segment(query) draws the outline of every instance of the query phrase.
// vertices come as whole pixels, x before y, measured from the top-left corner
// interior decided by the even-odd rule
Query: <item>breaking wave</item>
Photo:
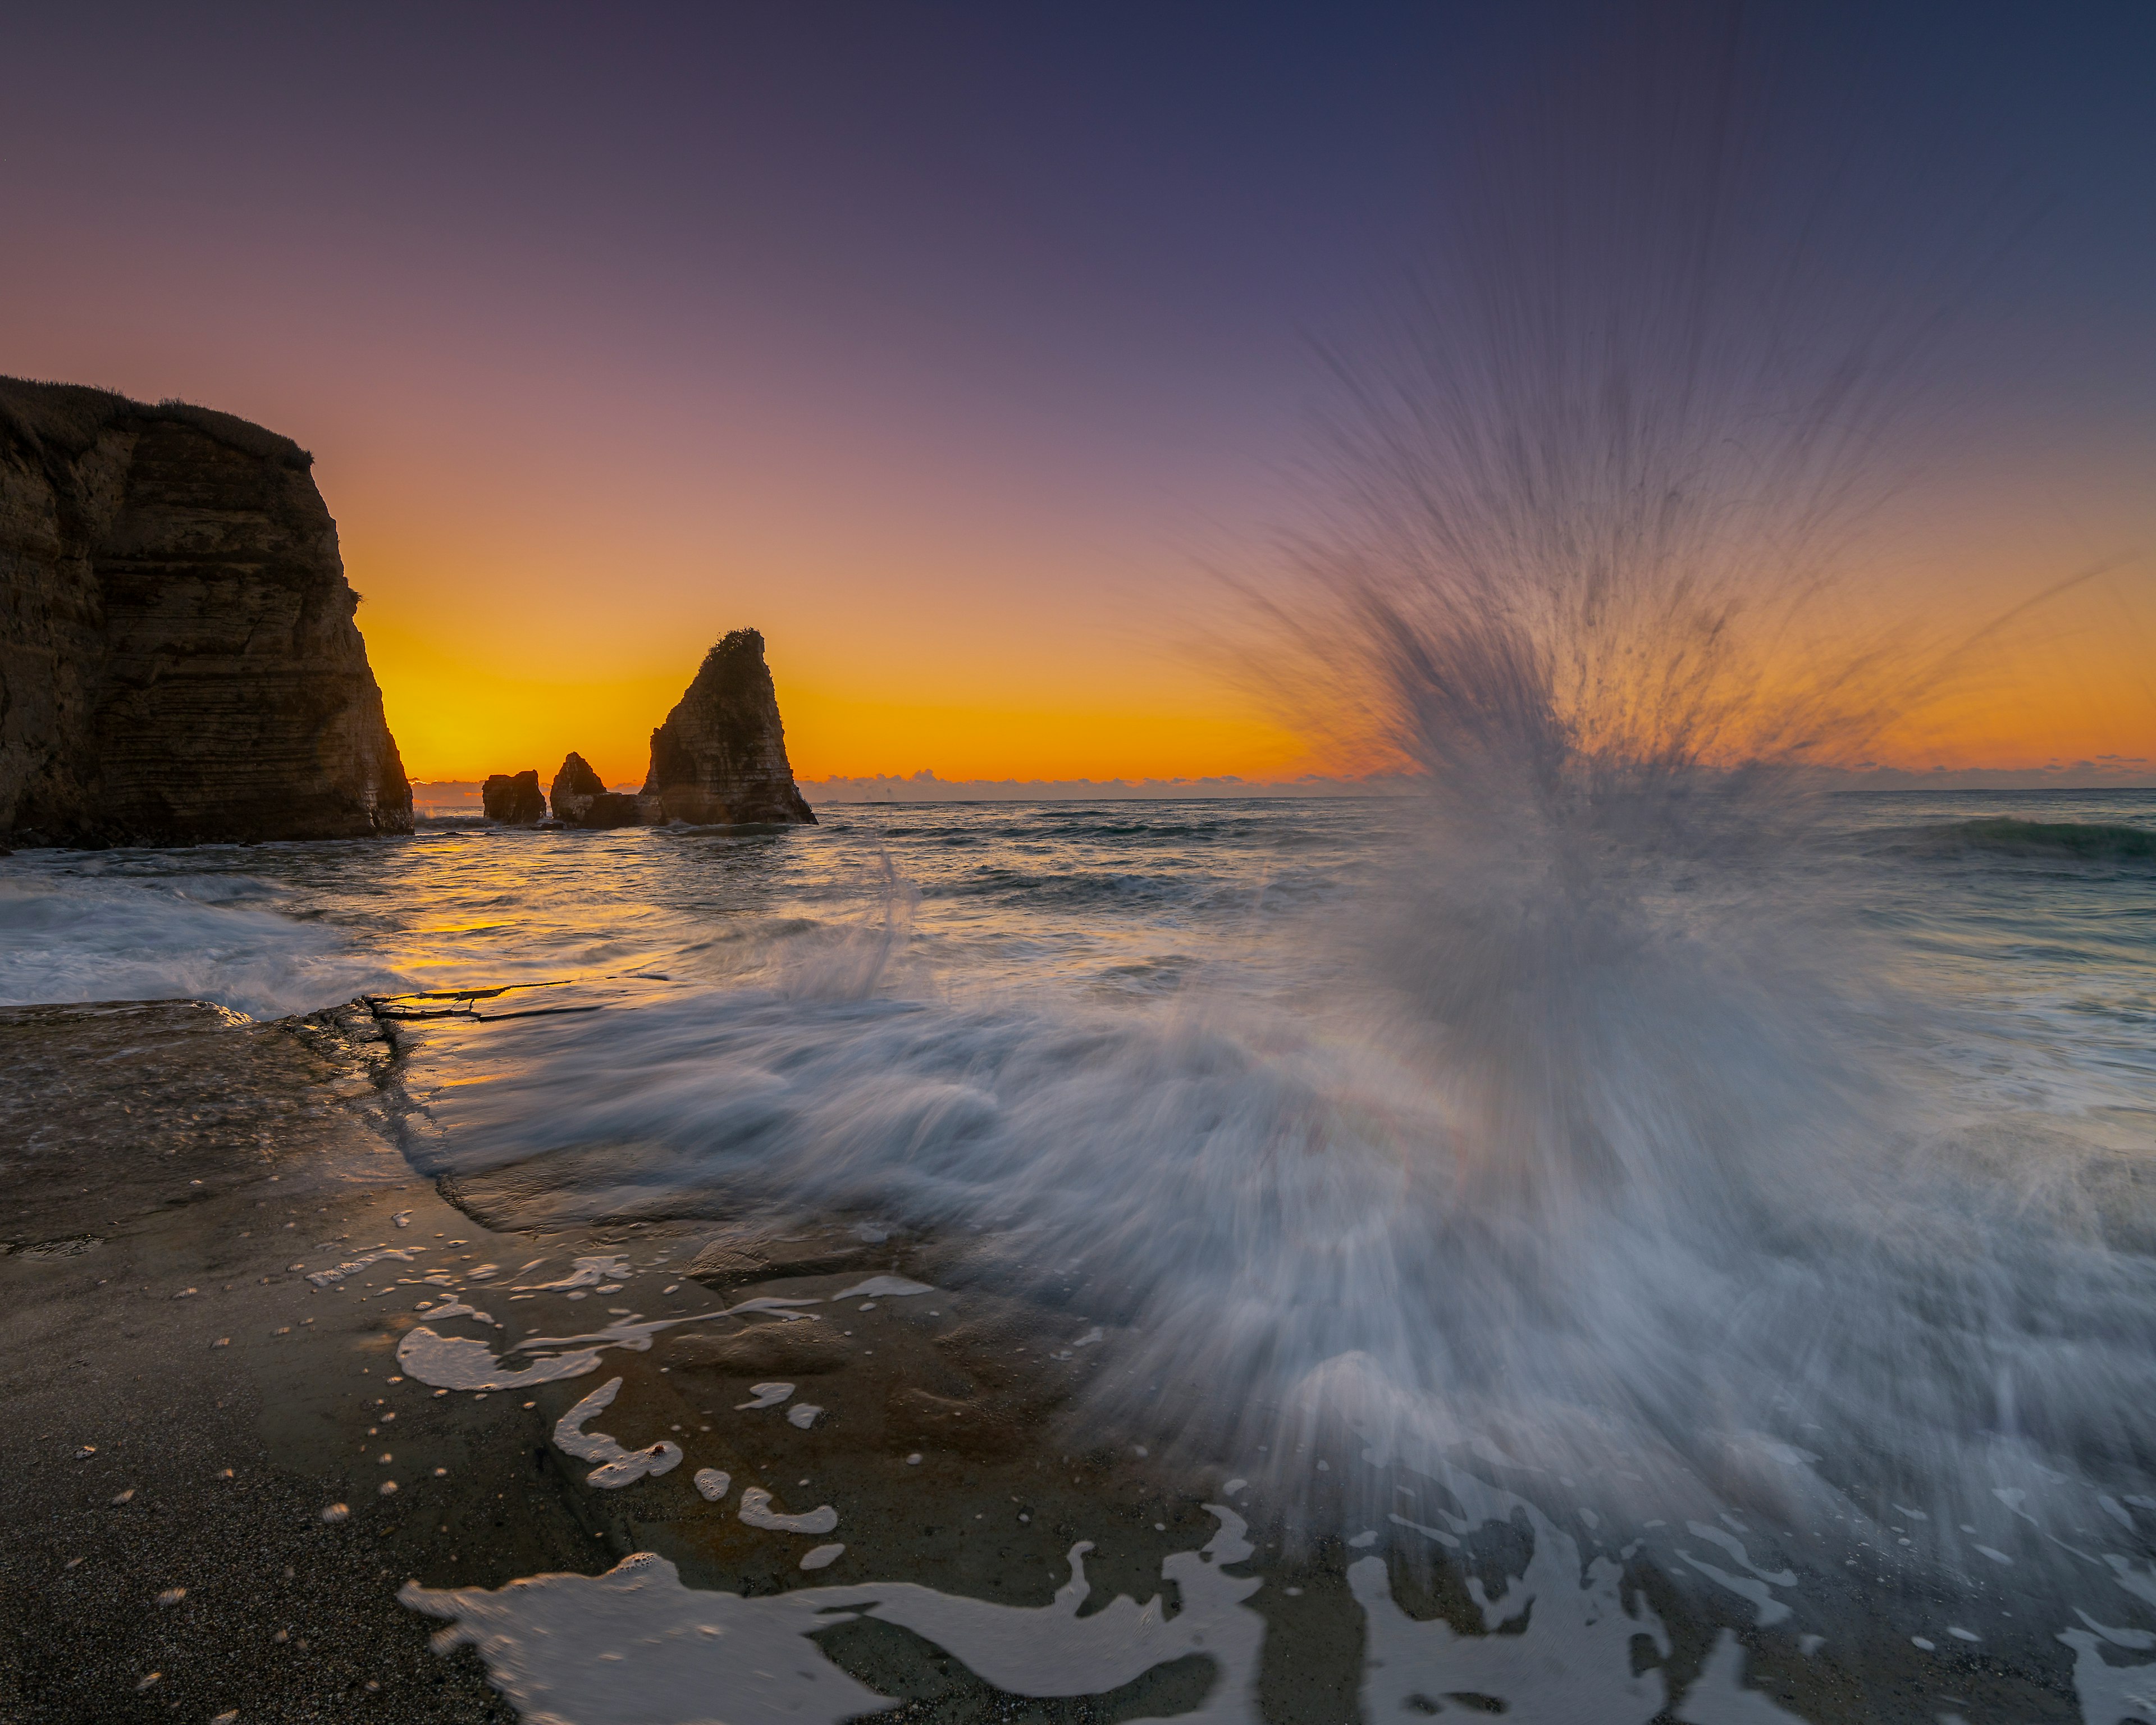
[[[1460,212],[1446,264],[1349,384],[1329,512],[1296,546],[1295,581],[1252,588],[1273,644],[1257,662],[1309,732],[1419,785],[1353,893],[1266,932],[1298,979],[1264,993],[1217,979],[1111,1014],[1022,993],[898,988],[883,969],[891,924],[867,962],[762,988],[688,993],[624,1015],[521,1026],[499,1047],[513,1070],[437,1091],[428,1161],[508,1219],[721,1213],[747,1195],[892,1218],[967,1245],[957,1274],[1001,1278],[1126,1327],[1122,1359],[1091,1411],[1265,1465],[1292,1491],[1324,1444],[1586,1478],[1640,1515],[1731,1500],[1770,1503],[1802,1526],[1892,1498],[2038,1567],[2096,1481],[2144,1479],[2156,1458],[2141,1410],[2156,1403],[2156,1194],[2145,1157],[2076,1137],[2061,1118],[1972,1101],[1935,1057],[1948,1016],[1894,978],[1860,914],[1866,861],[1822,845],[1810,768],[1846,757],[1924,696],[1926,656],[1905,639],[1854,634],[1840,602],[1849,545],[1907,433],[1929,301],[1834,319],[1850,294],[1748,191],[1733,74],[1656,44],[1649,62],[1585,90],[1563,138],[1527,137]],[[1993,821],[1980,841],[2071,845],[2051,828]],[[1143,876],[1068,883],[1075,893],[1162,891]]]
[[[2096,863],[2156,863],[2156,831],[2131,825],[2084,822],[2047,822],[2001,816],[1929,827],[1920,834],[1925,848],[1938,853],[1974,852]]]
[[[293,895],[270,881],[247,875],[205,874],[149,880],[18,871],[0,874],[0,1004],[18,1004],[127,999],[203,999],[257,1019],[273,1019],[335,1005],[366,989],[394,990],[398,980],[380,961],[361,952],[342,930],[288,915]]]

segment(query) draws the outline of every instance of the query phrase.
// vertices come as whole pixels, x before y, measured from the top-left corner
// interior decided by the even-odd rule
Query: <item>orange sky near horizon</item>
[[[292,8],[206,22],[182,11],[26,11],[8,42],[23,69],[0,116],[0,221],[21,266],[0,274],[0,372],[201,403],[272,428],[312,450],[408,775],[424,782],[557,767],[573,748],[612,783],[642,782],[650,737],[716,639],[745,624],[765,634],[796,774],[1034,779],[1288,778],[1333,765],[1269,706],[1260,676],[1223,670],[1248,620],[1210,571],[1261,582],[1278,567],[1277,539],[1323,509],[1316,421],[1342,403],[1326,355],[1389,363],[1374,326],[1429,258],[1466,240],[1445,206],[1573,63],[1533,8],[1380,8],[1357,20],[1312,9],[1223,25],[1203,8],[1107,19],[1075,10],[858,8],[839,30],[814,8],[552,12]],[[2112,573],[2005,628],[1875,747],[1897,766],[2002,767],[2156,753],[2156,344],[2146,298],[2156,233],[2142,180],[2148,114],[2130,28],[2047,13],[1954,32],[1872,8],[1833,25],[1754,18],[1771,80],[1752,241],[1730,229],[1732,282],[1766,235],[1804,234],[1822,303],[1788,325],[1791,337],[1862,346],[1954,282],[1952,325],[1911,385],[1929,432],[1881,457],[1920,472],[1856,557],[1849,639],[1902,624],[1937,653],[2077,569],[2117,559]],[[1585,186],[1633,186],[1657,208],[1661,167],[1559,126],[1548,140]],[[1986,265],[1994,200],[2024,182],[2060,208]]]
[[[573,748],[613,783],[643,781],[650,732],[679,698],[707,645],[732,626],[764,631],[796,773],[805,779],[932,772],[945,780],[1129,780],[1234,775],[1260,781],[1350,768],[1299,737],[1256,691],[1221,674],[1215,649],[1235,623],[1235,603],[1200,565],[1270,561],[1261,536],[1179,531],[1175,512],[1068,495],[963,513],[956,476],[863,489],[852,515],[767,513],[679,491],[588,504],[574,485],[574,452],[539,439],[540,471],[493,471],[475,509],[469,465],[449,493],[424,459],[321,458],[317,474],[341,523],[348,572],[366,600],[358,616],[410,778],[462,781],[536,767],[545,783]],[[1941,649],[2080,568],[2111,562],[2105,574],[2010,621],[1871,744],[1870,758],[1906,768],[2026,768],[2112,757],[2156,757],[2156,567],[2129,549],[2139,501],[2123,475],[2081,474],[2082,495],[2061,503],[2058,475],[2024,467],[2019,488],[2000,478],[1907,501],[1879,539],[1887,547],[1851,621],[1851,634],[1891,616]]]

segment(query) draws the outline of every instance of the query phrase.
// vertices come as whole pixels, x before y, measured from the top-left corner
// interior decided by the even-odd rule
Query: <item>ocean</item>
[[[1257,1692],[1252,1577],[1275,1634],[1299,1633],[1280,1564],[1331,1565],[1337,1611],[1360,1612],[1366,1715],[1501,1704],[1527,1717],[1650,1717],[1689,1685],[1682,1718],[1740,1717],[1748,1656],[1803,1717],[1840,1717],[1800,1676],[1825,1637],[1972,1659],[2064,1661],[2087,1720],[2132,1718],[2156,1608],[2156,791],[1907,793],[1598,812],[1563,839],[1459,829],[1460,814],[1408,798],[826,806],[807,829],[580,832],[435,821],[408,841],[17,855],[0,861],[0,1000],[204,999],[264,1020],[370,999],[398,1048],[393,1106],[379,1117],[407,1163],[477,1224],[562,1255],[578,1240],[850,1238],[904,1246],[907,1271],[864,1299],[1004,1313],[944,1394],[956,1410],[990,1402],[985,1352],[1070,1378],[1025,1439],[1046,1464],[1083,1450],[1145,1457],[1218,1508],[1211,1543],[1181,1554],[1178,1640],[1040,1606],[1015,1643],[909,1573],[902,1538],[875,1547],[877,1574],[777,1597],[829,1612],[867,1596],[1010,1694],[1083,1696],[1214,1643]],[[455,1394],[568,1378],[654,1342],[643,1304],[559,1346],[431,1317],[400,1346],[406,1373]],[[595,1605],[560,1577],[509,1594],[438,1588],[408,1602],[481,1633],[509,1622],[526,1652],[489,1666],[514,1697]],[[727,1601],[750,1645],[811,1632],[743,1594],[703,1592],[640,1558],[609,1574],[675,1631]],[[631,1252],[587,1279],[643,1273]]]

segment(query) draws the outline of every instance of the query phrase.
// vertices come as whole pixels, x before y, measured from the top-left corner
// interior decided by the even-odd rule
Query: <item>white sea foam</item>
[[[1763,1627],[1782,1621],[1790,1616],[1790,1608],[1768,1592],[1769,1586],[1789,1588],[1796,1585],[1797,1575],[1787,1568],[1769,1572],[1753,1564],[1741,1542],[1722,1530],[1694,1520],[1686,1523],[1691,1532],[1718,1546],[1732,1556],[1749,1574],[1741,1576],[1693,1556],[1681,1548],[1676,1548],[1679,1558],[1691,1568],[1729,1590],[1751,1600],[1756,1608],[1756,1624]]]
[[[616,1377],[586,1395],[561,1417],[552,1432],[554,1444],[565,1453],[599,1464],[587,1477],[587,1483],[604,1489],[618,1489],[670,1471],[682,1461],[683,1450],[671,1440],[661,1440],[645,1449],[631,1452],[609,1435],[584,1430],[585,1425],[612,1404],[624,1380]]]
[[[516,1291],[529,1292],[559,1291],[591,1288],[599,1284],[624,1278],[631,1274],[625,1256],[612,1254],[573,1258],[571,1274],[556,1281],[532,1285],[519,1285]]]
[[[814,1534],[833,1532],[839,1522],[836,1510],[828,1504],[809,1512],[789,1515],[773,1509],[773,1494],[765,1487],[744,1487],[738,1511],[739,1519],[746,1524],[769,1531]]]
[[[789,1382],[767,1382],[752,1385],[752,1399],[736,1405],[737,1410],[763,1409],[783,1404],[794,1392],[796,1386]]]
[[[583,1375],[598,1368],[602,1348],[618,1347],[637,1352],[649,1351],[655,1334],[675,1327],[747,1313],[767,1313],[783,1319],[811,1320],[814,1316],[794,1309],[805,1301],[783,1296],[759,1296],[718,1311],[655,1320],[624,1317],[598,1331],[564,1337],[531,1337],[498,1353],[495,1347],[478,1338],[441,1335],[424,1323],[416,1325],[400,1339],[397,1356],[401,1369],[435,1388],[485,1391],[523,1387]],[[511,1369],[503,1364],[504,1356],[522,1353],[533,1361],[527,1368]]]
[[[439,1322],[458,1317],[470,1317],[476,1321],[499,1327],[498,1321],[484,1311],[475,1307],[456,1297],[425,1309],[425,1314],[431,1321]]]
[[[860,1590],[810,1589],[752,1599],[684,1588],[672,1563],[651,1553],[638,1553],[600,1576],[549,1574],[513,1583],[501,1589],[428,1589],[408,1582],[398,1596],[408,1608],[454,1621],[433,1641],[438,1653],[467,1641],[476,1647],[493,1682],[526,1718],[551,1725],[673,1725],[712,1717],[713,1697],[724,1697],[727,1725],[830,1725],[883,1710],[891,1702],[832,1665],[809,1636],[834,1625],[831,1605],[853,1603]]]
[[[530,1366],[513,1371],[504,1367],[491,1345],[478,1338],[440,1335],[424,1324],[414,1326],[400,1340],[396,1355],[401,1371],[434,1388],[485,1392],[521,1388],[580,1376],[598,1369],[602,1362],[597,1347],[536,1357]]]
[[[900,1625],[943,1650],[988,1683],[1023,1697],[1084,1697],[1120,1688],[1159,1665],[1196,1653],[1214,1661],[1219,1673],[1199,1708],[1178,1717],[1198,1725],[1256,1725],[1255,1687],[1264,1620],[1244,1603],[1262,1583],[1221,1573],[1251,1553],[1240,1519],[1214,1506],[1222,1526],[1202,1551],[1171,1553],[1161,1570],[1178,1592],[1182,1608],[1171,1616],[1158,1596],[1142,1605],[1122,1595],[1096,1613],[1078,1615],[1091,1590],[1082,1573],[1083,1543],[1070,1552],[1071,1578],[1046,1607],[1009,1606],[949,1594],[906,1583],[806,1589],[756,1598],[686,1589],[665,1559],[640,1553],[600,1576],[540,1575],[496,1589],[432,1590],[408,1582],[398,1596],[408,1607],[454,1622],[434,1642],[440,1652],[467,1641],[476,1646],[492,1680],[525,1717],[552,1725],[666,1725],[710,1717],[712,1696],[725,1697],[729,1725],[831,1725],[891,1705],[832,1666],[808,1637],[856,1612]]]
[[[696,1489],[708,1502],[719,1502],[726,1497],[732,1485],[732,1476],[725,1471],[705,1466],[696,1471],[692,1478]]]
[[[147,878],[119,875],[127,858],[54,853],[0,861],[0,1004],[121,999],[203,999],[254,1019],[271,1019],[331,1007],[362,992],[393,992],[403,984],[399,975],[331,925],[283,914],[294,895],[269,881],[239,874],[181,873],[190,864],[175,855],[166,874]]]
[[[331,1269],[308,1274],[305,1279],[318,1288],[325,1288],[343,1281],[385,1260],[409,1263],[416,1255],[427,1250],[424,1246],[413,1248],[380,1250],[340,1264]]]
[[[911,1296],[937,1291],[932,1286],[898,1276],[883,1275],[872,1277],[841,1291],[830,1297],[835,1301],[855,1297],[881,1298]]]
[[[1674,1712],[1676,1717],[1688,1725],[1800,1725],[1799,1717],[1779,1707],[1759,1692],[1743,1687],[1744,1651],[1733,1633],[1724,1628],[1718,1634],[1699,1675]]]
[[[2099,1637],[2082,1629],[2063,1630],[2057,1638],[2075,1650],[2074,1683],[2084,1725],[2142,1725],[2156,1717],[2156,1662],[2115,1666],[2101,1654]]]
[[[1524,1574],[1509,1584],[1496,1604],[1485,1597],[1478,1579],[1471,1577],[1471,1592],[1482,1619],[1479,1633],[1462,1635],[1441,1618],[1423,1621],[1409,1617],[1394,1601],[1384,1558],[1363,1558],[1348,1568],[1348,1586],[1365,1611],[1368,1635],[1362,1697],[1364,1717],[1383,1721],[1446,1706],[1446,1697],[1488,1697],[1502,1703],[1507,1717],[1537,1725],[1569,1725],[1588,1718],[1613,1725],[1643,1725],[1662,1711],[1667,1698],[1660,1671],[1633,1674],[1632,1639],[1644,1635],[1666,1656],[1671,1645],[1658,1616],[1642,1599],[1628,1612],[1621,1598],[1622,1566],[1599,1555],[1583,1566],[1578,1544],[1531,1506],[1511,1500],[1532,1532],[1533,1551]],[[1524,1634],[1489,1633],[1527,1615],[1534,1607]]]

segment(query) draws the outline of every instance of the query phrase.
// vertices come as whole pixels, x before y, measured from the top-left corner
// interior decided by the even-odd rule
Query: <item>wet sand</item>
[[[398,1095],[388,1034],[367,1013],[263,1025],[194,1003],[12,1009],[0,1014],[11,1081],[0,1098],[7,1194],[0,1272],[8,1312],[5,1384],[0,1384],[1,1717],[27,1720],[513,1719],[471,1645],[429,1645],[443,1621],[398,1601],[407,1583],[463,1590],[556,1572],[596,1574],[649,1551],[692,1587],[757,1598],[899,1579],[942,1594],[1043,1609],[1071,1576],[1069,1553],[1091,1541],[1089,1612],[1120,1595],[1180,1604],[1165,1564],[1246,1517],[1257,1548],[1229,1577],[1262,1577],[1246,1608],[1264,1620],[1253,1670],[1229,1674],[1195,1652],[1155,1665],[1101,1693],[1029,1697],[996,1687],[923,1637],[889,1620],[835,1613],[816,1643],[834,1665],[911,1718],[1113,1721],[1205,1710],[1219,1717],[1339,1722],[1356,1717],[1372,1632],[1348,1570],[1375,1554],[1403,1623],[1475,1620],[1463,1579],[1518,1574],[1523,1523],[1470,1539],[1459,1557],[1363,1539],[1296,1542],[1218,1469],[1182,1468],[1093,1433],[1076,1440],[1063,1419],[1088,1375],[1113,1353],[1081,1315],[933,1285],[950,1266],[936,1245],[811,1218],[497,1233],[446,1200],[391,1145]],[[1628,1611],[1659,1617],[1666,1647],[1630,1635],[1630,1670],[1683,1707],[1674,1717],[1767,1719],[1768,1712],[1720,1712],[1693,1686],[1717,1650],[1742,1650],[1723,1707],[1774,1706],[1812,1718],[2076,1720],[2071,1656],[2034,1624],[2022,1645],[1912,1653],[1901,1629],[1837,1573],[1804,1576],[1808,1624],[1835,1633],[1801,1651],[1795,1625],[1715,1615],[1648,1563],[1624,1565]],[[767,1308],[660,1330],[640,1348],[608,1346],[595,1370],[519,1390],[438,1390],[399,1364],[426,1303],[477,1306],[500,1326],[437,1318],[445,1332],[494,1337],[578,1337],[629,1321],[689,1317],[762,1300],[815,1301],[797,1322]],[[579,1401],[619,1377],[613,1400],[588,1426],[631,1450],[667,1441],[683,1453],[669,1471],[617,1491],[588,1484],[556,1424]],[[801,1532],[749,1524],[743,1492],[768,1491],[776,1512],[832,1507],[835,1527]],[[1409,1697],[1408,1711],[1488,1712],[1476,1695]],[[832,1297],[878,1276],[929,1284],[927,1292]],[[611,1259],[629,1272],[564,1288],[576,1259]],[[832,1543],[845,1548],[812,1571],[801,1560]],[[716,1502],[696,1476],[732,1476]]]

